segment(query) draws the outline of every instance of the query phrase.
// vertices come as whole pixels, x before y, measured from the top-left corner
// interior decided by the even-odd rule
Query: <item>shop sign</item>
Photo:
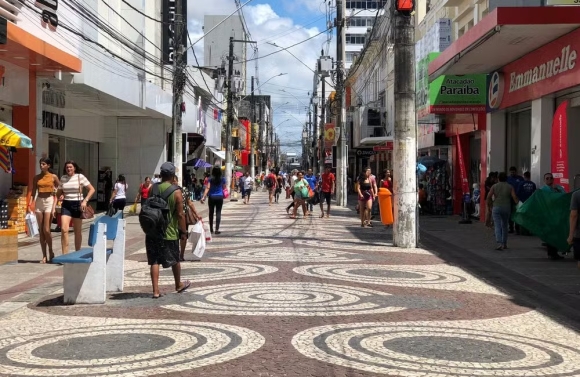
[[[57,14],[58,4],[58,0],[36,0],[34,4],[36,7],[42,10],[41,18],[42,22],[49,25],[55,29],[58,25],[58,18]]]
[[[373,151],[379,152],[382,151],[392,151],[394,148],[393,142],[391,141],[387,141],[385,145],[381,145],[375,146],[373,147]]]
[[[578,52],[580,48],[580,28],[546,45],[503,67],[505,82],[502,99],[499,108],[505,108],[548,95],[580,84],[580,63],[578,59]]]
[[[66,108],[66,100],[65,93],[63,92],[50,89],[45,89],[42,93],[42,104],[50,106],[60,108]]]
[[[327,150],[331,149],[335,142],[335,125],[332,123],[326,123],[324,127],[324,146],[325,150]]]
[[[551,6],[556,5],[563,6],[580,5],[580,0],[546,0],[546,5]]]
[[[487,108],[488,112],[498,109],[500,107],[502,100],[504,91],[505,81],[503,73],[499,72],[495,72],[488,76],[488,87],[487,104]]]
[[[42,127],[44,128],[62,131],[66,130],[65,129],[66,121],[64,115],[59,115],[59,114],[47,111],[42,111]]]
[[[417,104],[418,118],[420,119],[429,114],[468,113],[485,112],[486,108],[487,90],[487,82],[486,75],[481,74],[456,76],[453,75],[441,76],[429,83],[428,72],[428,65],[437,58],[440,53],[430,53],[427,57],[423,59],[418,63],[416,88],[417,94]]]
[[[361,157],[368,157],[373,156],[379,152],[372,149],[356,149],[356,156]]]
[[[162,19],[163,23],[162,30],[162,46],[163,56],[162,60],[165,65],[173,65],[174,61],[174,55],[177,43],[175,33],[176,7],[176,0],[162,0]],[[187,5],[188,1],[181,1],[182,8],[184,31],[181,43],[185,46],[187,46],[187,32],[186,28],[187,24]],[[187,65],[187,54],[183,54],[183,63]]]

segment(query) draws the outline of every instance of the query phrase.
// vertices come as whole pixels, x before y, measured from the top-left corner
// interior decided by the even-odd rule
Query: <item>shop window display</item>
[[[428,169],[419,178],[419,183],[422,183],[427,193],[427,200],[426,205],[422,212],[437,215],[446,215],[450,214],[451,192],[449,168],[448,162],[437,158],[424,158],[419,161]]]

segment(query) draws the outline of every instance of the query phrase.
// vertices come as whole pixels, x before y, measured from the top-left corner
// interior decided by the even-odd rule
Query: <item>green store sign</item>
[[[418,120],[429,114],[453,114],[486,112],[487,84],[486,74],[482,74],[455,76],[451,75],[441,76],[429,84],[428,71],[428,67],[431,62],[435,60],[440,53],[430,53],[427,57],[418,62],[416,69],[416,106]]]

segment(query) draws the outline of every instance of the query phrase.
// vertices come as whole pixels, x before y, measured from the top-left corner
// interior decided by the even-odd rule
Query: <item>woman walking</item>
[[[511,213],[512,199],[518,205],[519,201],[512,186],[507,181],[507,174],[503,172],[498,175],[499,182],[492,186],[486,199],[488,206],[492,206],[492,213],[494,224],[496,241],[497,245],[496,250],[503,250],[508,248],[507,245],[509,222]]]
[[[63,201],[61,207],[61,238],[62,254],[68,253],[69,245],[69,236],[68,232],[71,219],[73,220],[75,252],[80,250],[82,242],[82,220],[81,215],[86,210],[88,202],[95,192],[94,188],[86,177],[83,175],[81,170],[74,161],[67,161],[64,166],[64,170],[57,193],[58,198],[63,197]],[[86,197],[83,197],[83,188],[88,190]]]
[[[144,181],[140,186],[138,192],[135,202],[136,203],[140,201],[141,206],[143,206],[145,202],[148,198],[150,189],[152,185],[150,177],[146,177]]]
[[[296,219],[298,209],[302,206],[304,217],[308,216],[307,215],[306,201],[309,197],[308,192],[309,183],[304,179],[304,175],[302,172],[298,172],[296,176],[297,178],[292,189],[294,194],[294,205],[293,214],[289,217],[292,219]]]
[[[50,171],[52,163],[49,158],[41,158],[39,162],[41,173],[35,176],[33,180],[33,186],[30,199],[27,210],[31,211],[32,202],[35,200],[35,214],[38,222],[40,243],[43,257],[40,263],[44,264],[51,261],[54,257],[51,230],[51,224],[55,214],[56,201],[55,198],[55,190],[59,187],[60,183],[58,177]],[[48,249],[48,258],[47,255],[47,247]]]
[[[372,224],[370,220],[370,215],[372,206],[373,198],[372,186],[370,176],[370,171],[371,171],[368,167],[365,171],[360,174],[358,180],[358,185],[357,189],[359,201],[359,210],[361,223],[361,227],[372,227]]]
[[[220,234],[219,228],[221,220],[221,215],[224,199],[224,191],[227,187],[226,179],[222,175],[222,169],[218,166],[213,166],[211,173],[211,177],[208,179],[208,183],[201,201],[202,205],[207,197],[208,199],[210,232],[216,234]],[[214,211],[216,215],[216,224],[215,231],[214,233],[213,223]]]
[[[111,197],[110,202],[114,208],[115,212],[119,211],[123,212],[124,208],[126,205],[126,194],[128,186],[126,182],[126,177],[122,174],[120,174],[116,183],[115,184]]]
[[[282,191],[282,187],[284,186],[284,179],[280,172],[278,170],[277,177],[277,185],[275,191],[275,203],[279,203],[279,198]]]

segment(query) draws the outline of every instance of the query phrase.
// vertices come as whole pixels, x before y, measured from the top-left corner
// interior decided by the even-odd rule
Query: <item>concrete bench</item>
[[[107,253],[108,257],[106,265],[106,292],[122,292],[124,287],[124,271],[125,249],[125,232],[126,220],[123,220],[123,215],[122,211],[118,211],[113,217],[106,216],[102,216],[98,219],[90,226],[88,243],[91,247],[95,245],[97,234],[95,227],[100,223],[105,223],[107,227],[106,237],[108,241],[113,241],[113,248],[107,248]]]
[[[119,292],[123,290],[124,280],[125,234],[126,222],[121,215],[116,217],[101,216],[91,225],[89,235],[89,247],[81,250],[54,258],[52,262],[63,264],[64,303],[69,304],[91,304],[104,303],[106,298],[106,292]],[[107,248],[107,240],[113,240],[113,248]]]

